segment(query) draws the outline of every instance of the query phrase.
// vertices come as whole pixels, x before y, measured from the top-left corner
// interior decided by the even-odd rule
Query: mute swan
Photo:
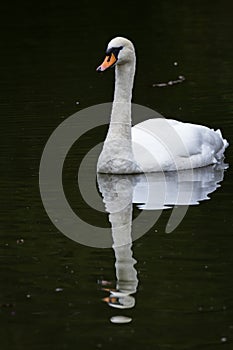
[[[131,41],[122,37],[116,37],[110,41],[107,47],[106,56],[103,62],[96,70],[102,72],[110,67],[115,66],[115,88],[109,128],[105,142],[97,164],[97,171],[101,173],[124,174],[129,174],[146,172],[169,171],[202,167],[211,164],[216,163],[222,159],[225,149],[228,145],[227,141],[223,139],[220,130],[215,131],[201,125],[198,125],[160,118],[149,119],[131,128],[131,102],[136,60],[134,47]]]

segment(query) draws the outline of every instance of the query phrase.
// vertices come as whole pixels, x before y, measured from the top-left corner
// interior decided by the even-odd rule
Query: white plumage
[[[222,137],[220,130],[215,131],[205,126],[193,124],[162,118],[150,119],[138,124],[131,128],[131,102],[136,60],[134,46],[128,39],[118,37],[111,40],[107,48],[107,56],[102,65],[97,68],[98,71],[102,71],[115,64],[115,85],[114,98],[109,128],[105,143],[97,164],[97,171],[102,173],[123,174],[127,174],[147,172],[169,171],[196,168],[205,166],[219,162],[224,156],[224,152],[229,143]]]
[[[156,119],[150,119],[136,125],[132,129],[132,133],[133,151],[136,161],[145,172],[182,170],[184,169],[197,168],[216,163],[220,161],[223,157],[224,151],[228,144],[222,137],[220,130],[215,131],[204,126],[180,122],[175,120],[163,119],[158,118]]]

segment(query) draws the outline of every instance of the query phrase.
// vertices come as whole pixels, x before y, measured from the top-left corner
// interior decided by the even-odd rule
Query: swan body
[[[132,129],[132,133],[133,151],[136,161],[145,172],[183,170],[193,168],[197,168],[217,163],[223,158],[223,154],[227,143],[222,137],[220,130],[214,131],[205,126],[192,124],[169,119],[156,118],[150,119],[136,125]]]
[[[219,162],[224,156],[224,151],[228,145],[227,141],[223,139],[220,130],[215,131],[205,126],[182,122],[170,119],[160,118],[149,119],[132,127],[131,124],[131,102],[136,60],[134,47],[131,41],[125,38],[120,37],[116,37],[109,42],[106,53],[106,57],[103,63],[96,70],[103,71],[110,67],[115,65],[115,84],[114,97],[109,128],[105,142],[97,164],[97,171],[101,173],[124,174],[129,174],[147,172],[170,171],[196,168],[205,166]]]

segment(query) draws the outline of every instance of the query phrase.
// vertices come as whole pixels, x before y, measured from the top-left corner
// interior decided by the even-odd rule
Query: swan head
[[[108,44],[106,52],[106,56],[103,62],[97,69],[98,73],[106,70],[107,69],[116,65],[121,65],[133,62],[135,59],[135,52],[134,47],[131,41],[125,38],[121,37],[116,37],[111,40]]]

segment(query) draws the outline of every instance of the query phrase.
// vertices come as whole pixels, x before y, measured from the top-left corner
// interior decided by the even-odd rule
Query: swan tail
[[[218,151],[215,156],[216,156],[216,160],[218,161],[224,158],[224,154],[225,150],[229,145],[229,144],[226,139],[223,139],[222,134],[220,129],[219,129],[215,131],[221,139],[222,143],[222,146]]]

